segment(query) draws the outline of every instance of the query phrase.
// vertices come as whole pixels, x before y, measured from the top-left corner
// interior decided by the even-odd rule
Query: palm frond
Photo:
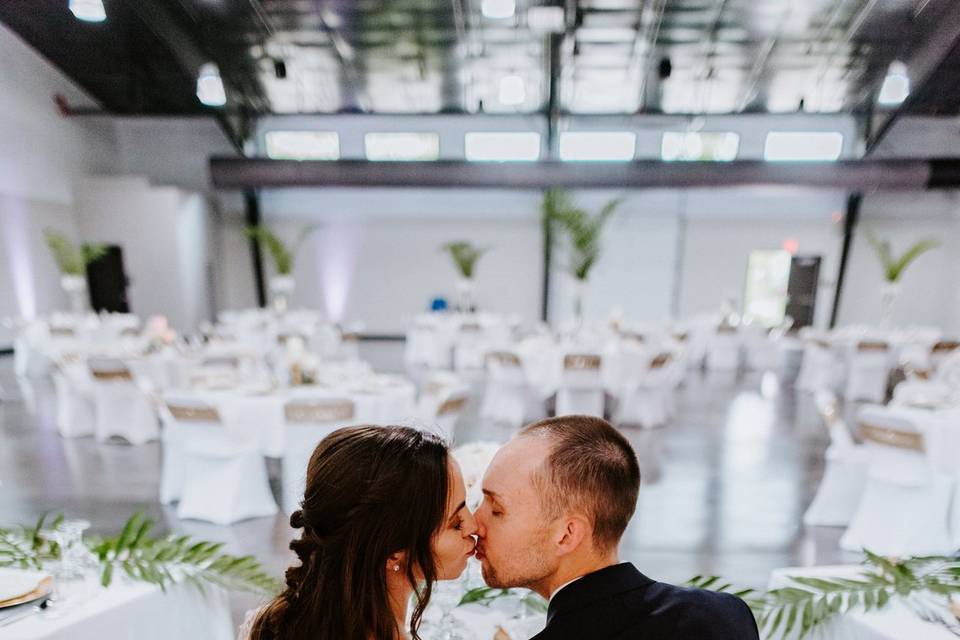
[[[865,234],[868,241],[876,253],[883,269],[885,278],[889,282],[894,283],[899,281],[907,267],[922,254],[940,246],[939,242],[934,239],[922,239],[911,245],[899,258],[895,258],[889,241],[878,238],[870,229],[866,229]]]
[[[48,246],[51,250],[60,272],[65,275],[81,276],[85,274],[86,266],[102,258],[107,252],[107,246],[102,244],[85,244],[78,247],[64,235],[51,229],[44,229],[44,235]]]
[[[564,232],[569,250],[569,271],[577,280],[585,280],[600,257],[602,232],[606,223],[622,202],[621,198],[615,199],[605,204],[597,215],[591,215],[585,210],[574,206],[568,194],[560,190],[550,189],[544,195],[541,210],[545,226],[558,229]]]
[[[478,247],[467,241],[454,241],[442,245],[441,250],[446,251],[451,257],[460,273],[464,278],[469,279],[473,276],[478,259],[489,249]]]
[[[119,535],[86,541],[88,547],[99,561],[101,582],[105,586],[109,586],[117,573],[122,572],[132,579],[155,584],[164,590],[172,583],[182,581],[196,585],[202,590],[205,585],[217,585],[233,591],[245,591],[267,595],[275,594],[280,588],[279,582],[264,570],[258,561],[250,556],[236,556],[223,553],[223,543],[195,541],[188,536],[174,536],[153,537],[149,534],[155,524],[138,511],[126,522]],[[34,526],[0,530],[0,566],[42,569],[45,563],[59,561],[60,553],[56,543],[46,538],[45,517]],[[55,529],[64,519],[58,515],[47,527]]]
[[[265,227],[261,226],[246,226],[244,230],[245,235],[259,243],[261,248],[271,255],[276,271],[279,275],[289,275],[292,271],[294,259],[294,254],[279,237]]]

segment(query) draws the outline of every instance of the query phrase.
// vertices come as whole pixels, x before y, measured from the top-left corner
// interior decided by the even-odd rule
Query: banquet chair
[[[729,371],[734,371],[739,368],[740,350],[740,338],[736,327],[722,324],[716,328],[707,345],[706,354],[706,363],[708,370]]]
[[[605,394],[601,376],[602,356],[594,354],[566,354],[563,361],[563,372],[556,402],[556,415],[582,414],[603,417],[605,405]]]
[[[95,435],[98,441],[103,442],[114,436],[121,437],[131,444],[139,445],[158,438],[159,434],[158,418],[151,399],[137,384],[130,370],[122,361],[111,359],[89,359],[88,364],[92,377],[95,412]]]
[[[535,391],[528,381],[520,356],[516,353],[504,351],[495,351],[488,354],[486,359],[487,365],[486,385],[480,409],[480,417],[484,419],[518,428],[527,420],[541,418],[545,413],[542,400],[536,397]]]
[[[750,324],[742,328],[744,352],[744,364],[747,369],[762,372],[776,369],[779,361],[778,334],[771,328],[763,327],[756,324]]]
[[[838,373],[841,367],[841,363],[834,352],[830,343],[826,340],[826,336],[801,331],[801,337],[804,342],[802,359],[796,385],[798,389],[805,391],[812,392],[825,389],[832,390],[836,389],[839,383],[839,377]]]
[[[406,365],[414,367],[424,366],[433,369],[448,369],[451,365],[451,354],[450,345],[439,330],[431,324],[425,323],[418,323],[413,325],[407,333],[404,354],[404,361]]]
[[[433,425],[438,434],[442,436],[446,442],[451,444],[455,442],[455,432],[457,423],[463,414],[469,400],[469,389],[463,388],[446,390],[440,397],[441,401],[436,406],[434,415],[428,419],[428,424]]]
[[[470,370],[478,370],[484,368],[487,345],[487,340],[482,325],[475,322],[465,322],[460,325],[453,347],[453,361],[455,370],[459,371]]]
[[[668,352],[661,352],[646,363],[639,376],[629,381],[620,396],[617,411],[616,424],[638,424],[646,428],[654,428],[666,424],[673,415],[673,391],[676,385],[676,379],[672,367],[674,356]],[[633,373],[639,367],[631,367]]]
[[[178,499],[177,517],[186,520],[200,520],[226,526],[245,519],[270,516],[277,512],[277,505],[270,490],[263,453],[253,443],[242,438],[227,425],[215,407],[195,398],[168,396],[164,405],[164,418],[163,465],[161,475],[161,502],[169,503]]]
[[[888,343],[881,341],[860,341],[855,346],[849,362],[849,367],[844,395],[846,400],[864,400],[876,403],[883,403],[886,398],[889,375],[889,355],[890,351]]]
[[[831,444],[825,451],[825,469],[815,496],[802,518],[807,526],[848,526],[858,506],[867,480],[868,457],[864,447],[856,444],[839,412],[836,395],[827,389],[815,392],[814,402],[828,432]]]
[[[951,541],[948,519],[953,489],[953,478],[934,469],[925,455],[923,434],[909,421],[866,406],[858,413],[859,432],[869,457],[866,485],[855,513],[840,542],[841,549],[852,551],[867,549],[881,555],[898,557],[947,554],[955,550]]]
[[[947,341],[942,340],[935,343],[931,348],[930,356],[929,360],[931,369],[935,371],[939,369],[943,362],[960,349],[960,341],[951,340]]]
[[[85,366],[75,362],[64,362],[55,366],[52,375],[56,399],[56,427],[62,437],[69,438],[93,435],[95,431],[95,412],[92,383],[89,371]]]
[[[287,401],[284,406],[284,444],[281,475],[282,483],[282,504],[285,513],[289,514],[297,509],[305,488],[306,472],[311,455],[319,442],[336,430],[355,423],[355,406],[352,400],[326,397],[312,398],[303,397]]]

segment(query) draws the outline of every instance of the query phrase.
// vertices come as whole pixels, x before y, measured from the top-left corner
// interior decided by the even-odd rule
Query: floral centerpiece
[[[170,327],[167,318],[161,315],[156,315],[149,318],[143,332],[143,336],[148,342],[148,348],[152,351],[156,351],[170,345],[174,344],[177,338],[177,332]]]

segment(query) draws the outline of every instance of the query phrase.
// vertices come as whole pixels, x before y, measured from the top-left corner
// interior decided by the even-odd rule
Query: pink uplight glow
[[[28,215],[22,202],[13,198],[0,198],[0,228],[5,247],[20,315],[28,321],[36,316],[36,295],[34,287],[34,270],[30,250],[30,245]]]
[[[358,225],[344,222],[335,221],[324,225],[315,233],[315,265],[321,286],[326,316],[330,321],[338,323],[342,321],[354,275],[358,249],[361,237],[361,231]]]

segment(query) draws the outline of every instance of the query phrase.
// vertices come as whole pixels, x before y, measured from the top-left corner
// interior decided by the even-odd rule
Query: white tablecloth
[[[415,397],[416,391],[413,383],[403,377],[379,375],[366,382],[340,386],[304,386],[278,390],[267,394],[258,394],[252,391],[236,390],[170,392],[178,398],[190,397],[216,407],[226,424],[237,430],[247,440],[257,442],[264,455],[271,457],[281,457],[284,450],[284,404],[298,398],[351,400],[355,406],[354,423],[359,424],[387,424],[410,423],[417,418]]]
[[[921,620],[911,610],[893,598],[882,610],[875,610],[868,613],[858,612],[849,613],[824,626],[821,635],[815,636],[820,640],[957,640],[955,636],[941,626]],[[832,577],[842,577],[855,578],[863,571],[863,567],[858,565],[830,566],[776,569],[771,575],[770,588],[778,588],[788,586],[787,576]]]
[[[234,636],[227,593],[219,588],[207,587],[202,594],[195,586],[179,584],[168,587],[166,593],[154,585],[115,578],[114,583],[106,590],[93,583],[81,593],[73,594],[44,612],[0,628],[0,638],[10,640],[233,640]]]

